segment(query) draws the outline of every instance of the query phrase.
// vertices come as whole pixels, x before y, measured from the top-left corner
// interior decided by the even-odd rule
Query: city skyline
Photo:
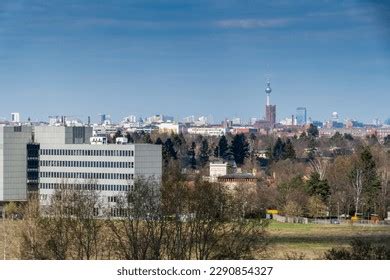
[[[277,120],[294,115],[296,107],[306,107],[313,120],[327,120],[334,111],[339,112],[341,119],[350,118],[370,123],[376,118],[384,120],[390,117],[387,106],[390,102],[390,53],[388,37],[389,31],[389,5],[374,1],[300,1],[293,4],[283,1],[238,2],[234,1],[138,1],[82,4],[77,1],[57,1],[49,2],[37,0],[27,3],[23,1],[3,1],[0,5],[1,36],[0,46],[2,97],[0,116],[7,117],[12,112],[21,112],[22,119],[46,120],[49,115],[71,115],[86,119],[88,115],[95,119],[100,112],[107,112],[116,121],[129,114],[146,116],[158,113],[171,115],[179,120],[189,115],[213,115],[215,121],[239,115],[244,121],[254,117],[263,118],[266,96],[264,91],[266,79],[269,75],[272,87],[271,103],[277,105]]]

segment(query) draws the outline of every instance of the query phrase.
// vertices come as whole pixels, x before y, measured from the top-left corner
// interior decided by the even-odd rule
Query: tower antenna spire
[[[270,86],[270,81],[268,77],[266,83],[266,88],[265,90],[267,97],[266,105],[269,106],[270,104],[270,94],[272,91],[271,87]]]

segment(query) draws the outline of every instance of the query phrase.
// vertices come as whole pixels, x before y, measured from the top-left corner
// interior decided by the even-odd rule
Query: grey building
[[[27,190],[26,186],[27,180],[27,165],[26,161],[27,157],[27,144],[31,142],[32,138],[32,127],[28,126],[0,126],[0,202],[13,201],[23,201],[27,199]]]
[[[36,143],[43,144],[89,144],[90,137],[92,137],[92,131],[93,131],[92,127],[80,126],[34,126],[34,140]]]
[[[35,127],[34,131],[32,126],[0,126],[0,209],[2,203],[10,201],[26,201],[28,191],[38,191],[41,205],[48,205],[51,197],[55,191],[63,186],[85,190],[94,190],[99,195],[99,199],[104,203],[103,207],[108,207],[115,202],[116,197],[132,190],[136,178],[151,178],[159,182],[162,174],[162,149],[161,145],[143,144],[89,144],[93,129],[89,127],[41,126]]]

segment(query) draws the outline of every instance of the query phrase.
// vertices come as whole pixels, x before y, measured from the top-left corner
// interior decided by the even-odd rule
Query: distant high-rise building
[[[235,125],[241,125],[242,124],[241,120],[242,119],[238,117],[234,117],[232,120],[232,124]]]
[[[265,91],[267,95],[266,108],[266,120],[269,124],[271,128],[272,127],[275,125],[276,121],[276,105],[271,105],[270,102],[270,94],[272,91],[271,86],[270,88],[270,83],[268,80],[267,82]]]
[[[147,123],[156,123],[169,122],[173,122],[174,120],[175,119],[171,116],[163,115],[158,114],[160,115],[154,115],[150,117],[149,116],[146,120]]]
[[[136,123],[137,121],[137,117],[134,115],[130,115],[126,117],[125,117],[122,122],[125,123]]]
[[[332,121],[339,121],[339,114],[337,112],[333,112],[332,115]]]
[[[376,126],[381,126],[382,125],[382,121],[378,118],[376,118],[373,120],[373,124]]]
[[[296,110],[296,117],[297,125],[306,125],[307,123],[307,111],[305,107],[298,107]]]
[[[258,118],[254,117],[253,116],[250,120],[250,124],[253,125],[258,121]]]
[[[104,125],[111,124],[111,116],[103,113],[98,115],[100,116],[100,124]]]
[[[191,115],[192,116],[188,116],[184,118],[183,117],[183,122],[186,123],[191,123],[191,124],[195,122],[195,116]]]
[[[276,121],[276,105],[267,105],[266,108],[266,121],[269,122],[270,126],[273,127],[275,125]]]
[[[101,114],[99,115],[100,117],[100,123],[103,124],[105,123],[106,119],[106,114]]]
[[[20,121],[20,113],[16,112],[15,113],[11,113],[11,122],[15,123],[19,123]]]

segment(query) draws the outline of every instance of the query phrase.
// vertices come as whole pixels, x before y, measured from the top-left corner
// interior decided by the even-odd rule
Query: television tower
[[[276,105],[271,105],[270,102],[270,94],[272,91],[271,87],[270,86],[270,81],[268,80],[267,79],[265,91],[267,96],[266,104],[265,108],[266,114],[266,121],[267,121],[270,128],[272,128],[275,126],[276,122]]]
[[[270,104],[270,94],[272,91],[271,87],[270,86],[270,82],[268,79],[266,83],[266,87],[265,91],[267,95],[267,99],[266,104],[268,107]]]

